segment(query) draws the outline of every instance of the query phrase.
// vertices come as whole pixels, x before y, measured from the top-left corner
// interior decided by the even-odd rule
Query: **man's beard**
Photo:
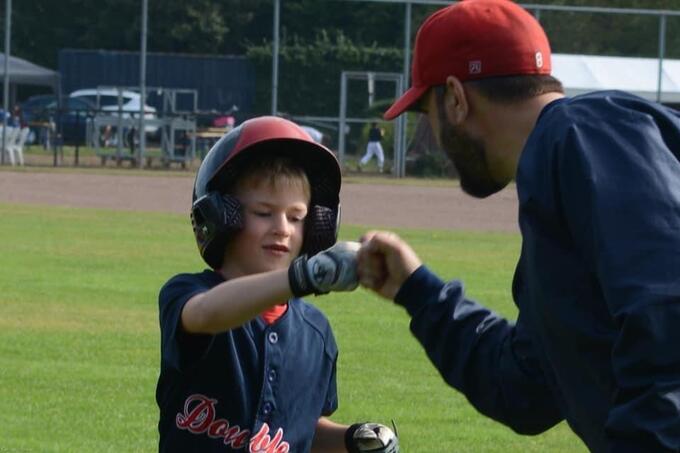
[[[482,142],[473,138],[448,122],[441,109],[439,113],[440,127],[440,142],[444,151],[456,168],[459,174],[461,187],[465,193],[477,198],[485,198],[503,189],[508,184],[495,181],[491,176],[486,158],[485,148]]]

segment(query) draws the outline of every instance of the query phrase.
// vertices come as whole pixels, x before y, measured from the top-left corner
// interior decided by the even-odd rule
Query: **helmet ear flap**
[[[200,253],[208,264],[215,269],[221,267],[224,252],[228,238],[236,232],[240,231],[243,227],[242,206],[238,199],[232,196],[213,191],[197,199],[192,205],[191,215],[192,225]]]
[[[304,240],[301,253],[310,255],[311,256],[330,247],[336,243],[338,230],[340,220],[340,206],[338,205],[336,210],[325,206],[314,205],[310,207],[306,220]]]

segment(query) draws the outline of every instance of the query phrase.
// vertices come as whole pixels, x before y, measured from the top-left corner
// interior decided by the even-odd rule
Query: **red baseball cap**
[[[549,75],[551,71],[550,47],[546,34],[536,19],[527,11],[510,0],[464,0],[439,10],[427,18],[417,33],[412,68],[412,85],[384,114],[385,120],[391,120],[412,107],[430,87],[444,84],[448,76],[452,75],[463,81],[499,76],[540,74]]]

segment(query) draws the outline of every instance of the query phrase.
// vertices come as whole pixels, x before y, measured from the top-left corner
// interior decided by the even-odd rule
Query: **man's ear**
[[[469,106],[465,90],[461,81],[454,76],[448,76],[446,80],[446,88],[444,102],[444,107],[447,120],[454,125],[459,125],[468,117],[469,111]]]

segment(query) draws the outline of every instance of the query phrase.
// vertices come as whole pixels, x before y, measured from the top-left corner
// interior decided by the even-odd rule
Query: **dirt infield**
[[[458,187],[430,187],[410,185],[352,183],[349,179],[341,190],[342,223],[382,227],[426,228],[518,232],[517,220],[517,204],[514,185],[485,200],[476,200],[462,193]],[[188,173],[171,176],[127,174],[122,169],[120,174],[100,174],[85,170],[81,172],[11,171],[0,171],[0,202],[55,205],[123,210],[187,213],[191,202],[193,175]]]

